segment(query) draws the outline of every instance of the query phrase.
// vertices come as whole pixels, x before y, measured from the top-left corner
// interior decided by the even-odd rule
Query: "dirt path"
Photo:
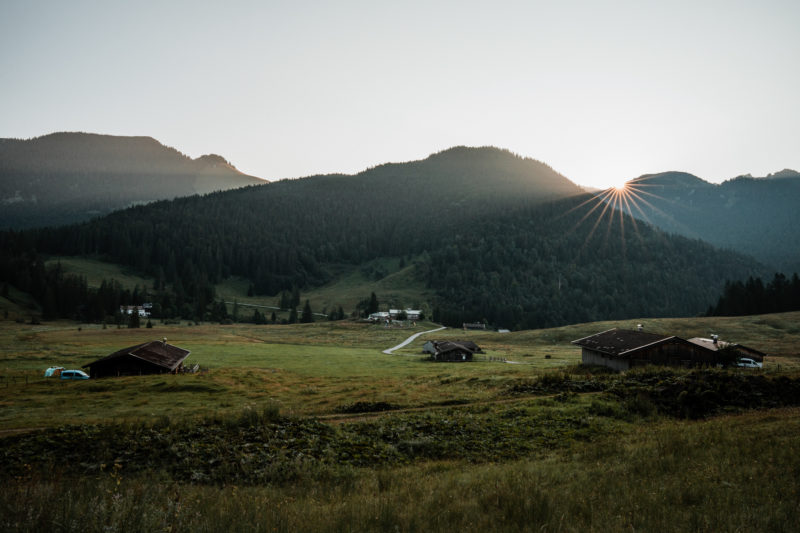
[[[20,434],[26,433],[48,429],[49,428],[43,426],[41,427],[34,427],[20,428],[8,429],[0,430],[0,438]]]
[[[393,347],[383,351],[384,354],[391,355],[393,351],[397,350],[404,347],[414,341],[415,339],[424,334],[431,333],[439,331],[446,329],[444,326],[439,328],[431,330],[421,332],[414,334],[401,343]]]
[[[336,424],[365,421],[386,416],[409,413],[449,409],[468,408],[483,405],[495,405],[528,401],[556,397],[559,393],[536,396],[527,396],[510,398],[478,400],[460,403],[437,405],[431,405],[389,410],[358,413],[347,413],[322,415],[314,416],[309,414],[309,418],[313,418],[325,423]],[[583,394],[598,394],[595,392],[584,392]]]

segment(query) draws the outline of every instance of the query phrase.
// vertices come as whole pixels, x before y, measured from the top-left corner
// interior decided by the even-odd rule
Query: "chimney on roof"
[[[643,325],[641,324],[637,324],[637,331],[643,331]]]
[[[167,340],[167,338],[165,337],[163,337],[162,344],[164,346],[166,346]]]
[[[720,337],[716,334],[712,334],[711,336],[712,342],[714,345],[718,344],[718,337]]]

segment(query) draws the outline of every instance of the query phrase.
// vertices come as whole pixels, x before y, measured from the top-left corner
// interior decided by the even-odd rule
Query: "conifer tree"
[[[378,312],[379,308],[379,303],[376,294],[372,291],[370,298],[369,304],[367,310],[367,315],[373,314]]]
[[[301,318],[301,323],[310,323],[314,321],[313,314],[310,305],[309,300],[307,299],[303,308]]]

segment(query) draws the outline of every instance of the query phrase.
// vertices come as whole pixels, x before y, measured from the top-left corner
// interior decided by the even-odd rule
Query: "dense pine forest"
[[[750,277],[745,281],[726,281],[723,293],[716,304],[708,309],[708,316],[736,316],[795,311],[800,310],[800,278],[796,272],[789,279],[783,273],[775,273],[771,281],[766,283],[759,277]]]
[[[592,209],[597,201],[542,163],[493,148],[455,148],[414,163],[381,165],[355,176],[333,175],[299,179],[134,207],[80,225],[0,234],[0,275],[6,283],[32,294],[41,303],[45,316],[66,316],[99,321],[123,304],[152,300],[159,316],[217,320],[225,313],[214,293],[214,285],[234,274],[250,280],[252,293],[270,296],[319,286],[334,279],[343,266],[361,264],[380,257],[413,257],[417,277],[435,291],[434,318],[450,326],[478,320],[508,328],[531,328],[594,320],[644,316],[681,316],[702,314],[723,290],[723,280],[764,274],[763,267],[742,255],[719,251],[699,241],[667,235],[624,216]],[[157,280],[144,294],[130,294],[110,282],[101,290],[87,289],[85,281],[43,266],[43,254],[92,256],[129,266]]]
[[[753,256],[773,268],[785,272],[793,272],[800,269],[800,212],[800,174],[789,169],[763,178],[742,176],[717,184],[709,183],[691,174],[672,172],[644,176],[632,181],[629,185],[641,199],[629,213],[644,219],[666,231],[706,241],[719,247],[732,249]]]

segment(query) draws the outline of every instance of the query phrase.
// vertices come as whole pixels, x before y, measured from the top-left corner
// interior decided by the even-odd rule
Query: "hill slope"
[[[800,174],[790,170],[785,170],[764,178],[738,177],[718,185],[709,183],[690,174],[671,172],[643,176],[628,183],[645,200],[637,203],[638,208],[631,209],[633,215],[649,221],[666,231],[704,240],[717,246],[736,250],[753,256],[774,268],[790,272],[800,270],[800,209]]]
[[[721,292],[724,280],[764,273],[754,261],[698,242],[666,235],[627,218],[600,214],[596,200],[547,166],[495,148],[456,148],[411,163],[382,165],[353,176],[319,176],[134,207],[78,226],[0,237],[4,249],[21,250],[30,242],[42,253],[104,257],[153,276],[158,293],[147,296],[159,303],[163,315],[208,318],[215,297],[213,286],[233,275],[250,280],[249,294],[272,295],[295,288],[306,291],[333,281],[342,273],[380,258],[406,258],[415,265],[412,274],[435,295],[431,304],[437,319],[451,325],[483,319],[505,327],[520,328],[634,316],[692,315],[705,311]],[[12,258],[0,267],[0,274],[13,277],[18,269]],[[42,286],[28,279],[30,287]]]
[[[0,227],[22,228],[44,225],[57,225],[80,221],[139,203],[222,190],[263,183],[260,179],[242,174],[220,156],[207,154],[194,160],[148,137],[125,137],[79,133],[56,133],[28,140],[0,139]]]

